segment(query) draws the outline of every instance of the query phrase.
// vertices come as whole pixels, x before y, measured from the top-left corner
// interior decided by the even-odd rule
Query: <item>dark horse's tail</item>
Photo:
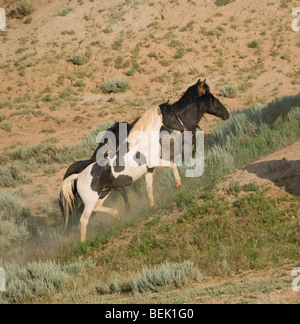
[[[76,184],[79,174],[73,174],[63,181],[60,192],[59,204],[62,212],[64,224],[64,230],[66,231],[68,227],[70,215],[74,213],[76,204],[76,197],[77,189]]]

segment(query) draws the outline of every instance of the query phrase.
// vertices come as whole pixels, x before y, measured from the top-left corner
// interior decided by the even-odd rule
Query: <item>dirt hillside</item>
[[[300,141],[294,144],[264,158],[242,169],[237,171],[228,177],[228,180],[220,185],[220,193],[224,194],[228,193],[228,189],[231,182],[237,182],[243,185],[254,182],[263,187],[270,187],[269,195],[276,197],[279,197],[287,194],[295,196],[300,196]]]

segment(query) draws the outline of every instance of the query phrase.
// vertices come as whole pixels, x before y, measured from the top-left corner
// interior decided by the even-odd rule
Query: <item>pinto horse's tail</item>
[[[68,227],[70,213],[73,213],[75,208],[76,196],[75,198],[76,192],[76,180],[78,179],[79,175],[80,174],[73,174],[64,180],[61,187],[60,194],[59,204],[61,209],[64,223],[64,230],[66,231]]]

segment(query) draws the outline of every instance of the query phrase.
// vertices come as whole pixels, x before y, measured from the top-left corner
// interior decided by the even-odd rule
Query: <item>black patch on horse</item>
[[[99,199],[103,199],[109,194],[111,190],[106,190],[102,192],[99,198]]]
[[[125,187],[132,184],[133,182],[133,178],[130,176],[124,175],[120,175],[112,181],[111,186],[112,188],[117,187],[115,188],[121,187]]]
[[[134,161],[139,165],[137,166],[142,166],[147,164],[147,160],[146,156],[142,153],[138,151],[135,155],[134,157]]]
[[[101,183],[101,176],[104,168],[106,169],[107,167],[101,167],[96,162],[92,168],[91,173],[92,178],[91,187],[92,190],[98,193],[99,197],[101,197],[103,189],[103,187]]]
[[[124,171],[125,169],[125,155],[128,153],[129,149],[129,144],[126,140],[124,143],[120,145],[120,149],[116,152],[117,157],[116,160],[116,166],[114,166],[114,170],[116,173],[120,173]]]

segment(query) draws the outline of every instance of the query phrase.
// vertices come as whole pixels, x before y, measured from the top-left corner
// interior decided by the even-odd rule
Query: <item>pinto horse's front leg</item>
[[[182,187],[181,177],[180,175],[177,167],[173,162],[165,160],[160,159],[159,162],[159,166],[157,167],[166,168],[171,168],[173,172],[175,179],[175,185],[176,189],[180,189],[181,185]],[[155,204],[153,194],[153,170],[152,172],[148,172],[145,176],[147,189],[150,202],[150,205],[152,208]]]
[[[173,162],[160,159],[160,167],[171,168],[174,174],[175,179],[175,183],[176,189],[180,189],[181,185],[182,187],[181,177],[180,175],[177,167]]]

